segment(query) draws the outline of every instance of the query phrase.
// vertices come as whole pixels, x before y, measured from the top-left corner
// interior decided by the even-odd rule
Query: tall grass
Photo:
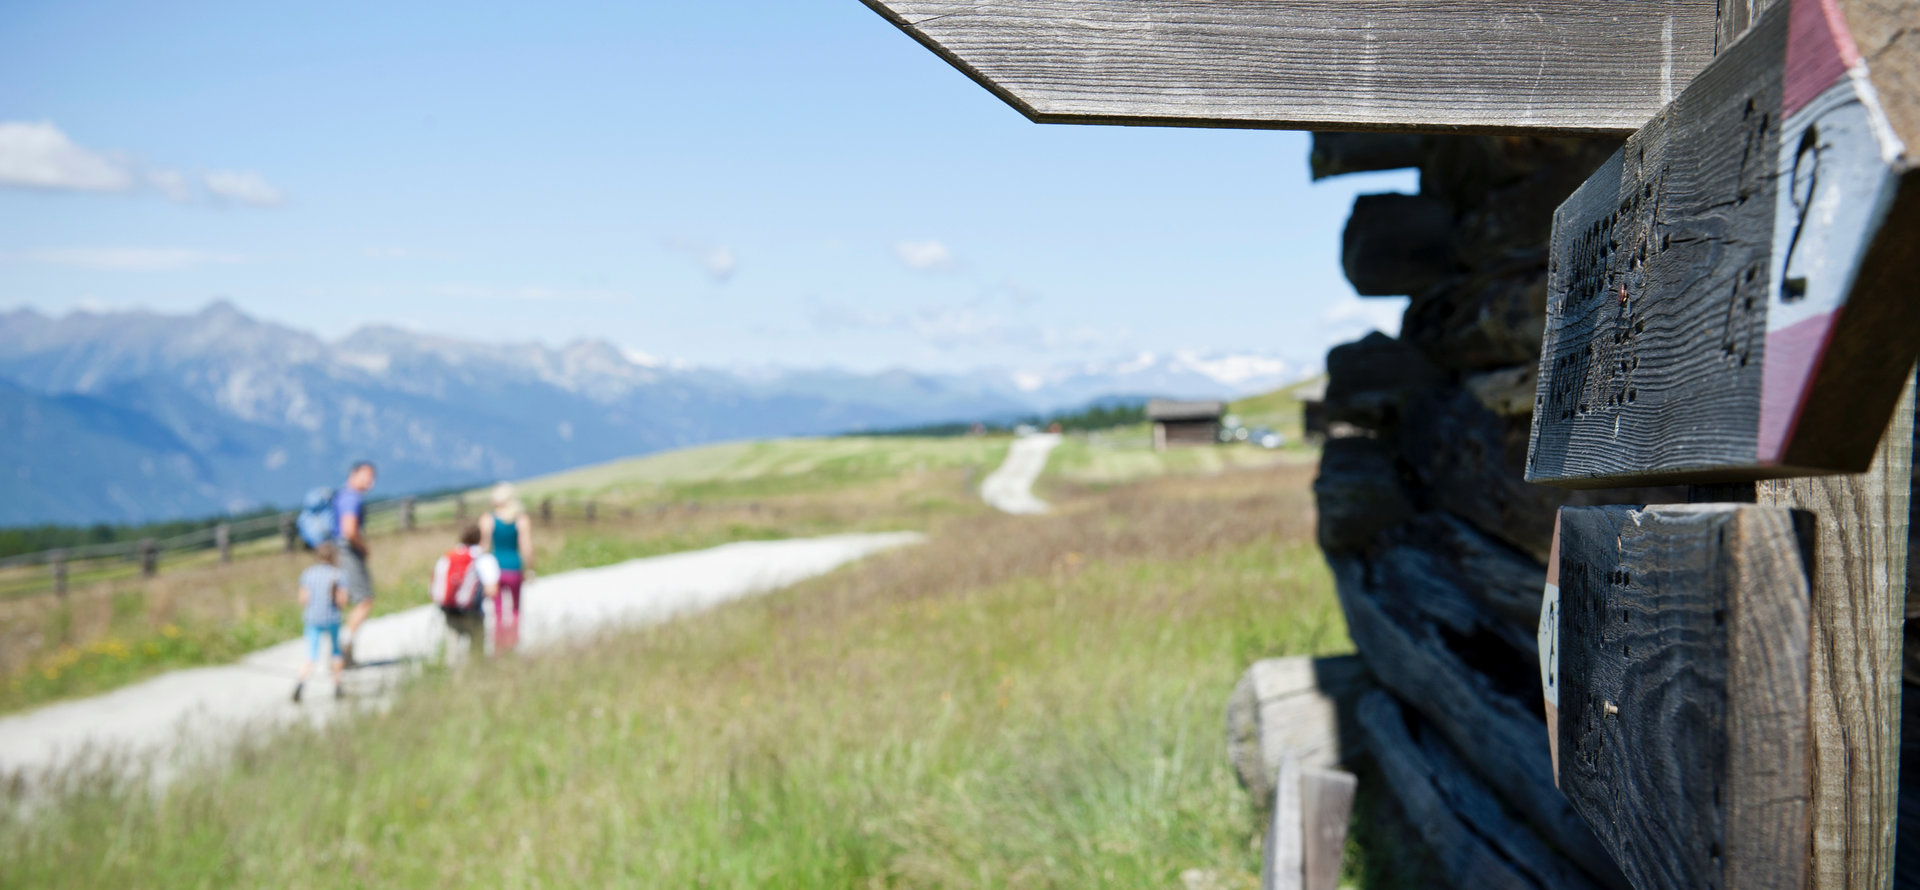
[[[1267,655],[1349,649],[1324,566],[1311,542],[1305,469],[1277,468],[1196,480],[1159,480],[1084,498],[1048,518],[968,517],[949,522],[932,541],[756,601],[535,658],[497,661],[422,679],[391,709],[347,724],[264,739],[228,767],[191,775],[157,797],[141,785],[77,776],[30,815],[0,815],[0,883],[12,886],[1178,887],[1185,871],[1204,870],[1216,886],[1252,886],[1258,864],[1250,813],[1222,754],[1221,704],[1246,662]]]

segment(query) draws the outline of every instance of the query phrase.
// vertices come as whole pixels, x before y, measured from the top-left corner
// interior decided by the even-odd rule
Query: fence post
[[[143,577],[150,578],[157,576],[158,570],[158,548],[156,539],[149,538],[141,541],[139,545],[139,555],[142,573]]]
[[[228,523],[220,523],[215,527],[214,536],[215,543],[219,553],[219,561],[224,564],[232,562],[231,545],[231,529]]]
[[[595,501],[590,500],[585,503],[584,511],[586,522],[590,523],[594,522],[596,518],[597,508]]]
[[[543,525],[551,523],[553,514],[553,503],[551,497],[546,497],[541,502],[539,506],[539,513],[541,521]]]
[[[54,594],[64,599],[68,591],[68,558],[65,550],[54,551],[50,556]]]
[[[292,554],[296,549],[296,534],[294,518],[292,514],[281,514],[279,518],[280,533],[283,541],[283,552]]]
[[[402,529],[406,531],[413,531],[416,527],[416,499],[410,496],[403,499],[400,506]]]
[[[455,497],[455,518],[456,524],[463,523],[467,517],[468,511],[466,498],[464,494]]]

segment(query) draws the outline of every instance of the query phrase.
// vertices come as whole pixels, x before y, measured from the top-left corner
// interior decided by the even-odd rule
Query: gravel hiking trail
[[[986,503],[1004,512],[1014,514],[1038,514],[1048,511],[1048,505],[1033,494],[1032,487],[1044,469],[1051,451],[1062,442],[1060,434],[1037,434],[1015,439],[1002,465],[984,480],[979,491]]]
[[[174,671],[109,693],[0,718],[0,777],[12,774],[27,777],[98,757],[129,768],[150,765],[155,784],[165,784],[181,767],[201,759],[223,757],[245,733],[304,721],[317,725],[364,708],[389,706],[398,683],[438,653],[448,637],[438,608],[424,605],[367,621],[355,646],[361,666],[347,672],[347,699],[336,701],[323,666],[317,668],[303,705],[290,702],[293,681],[305,654],[303,641],[294,640],[255,652],[232,665]],[[518,647],[525,653],[610,630],[650,624],[796,583],[875,553],[921,541],[919,533],[899,532],[732,544],[542,577],[527,586]]]

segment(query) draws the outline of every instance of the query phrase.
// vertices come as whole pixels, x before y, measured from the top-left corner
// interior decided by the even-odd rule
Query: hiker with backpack
[[[500,572],[499,593],[494,599],[496,651],[509,651],[517,641],[522,585],[533,569],[533,546],[529,520],[510,483],[501,482],[491,492],[491,510],[480,519],[480,529],[485,546],[498,562]]]
[[[482,534],[478,524],[467,524],[460,534],[459,545],[440,557],[435,566],[429,595],[445,616],[449,631],[464,640],[472,657],[484,655],[485,633],[485,600],[498,598],[501,576],[499,562],[481,547]]]
[[[307,657],[300,670],[291,699],[296,703],[302,701],[304,686],[319,658],[321,639],[329,640],[329,651],[336,698],[344,698],[343,672],[345,663],[341,655],[339,636],[343,607],[347,600],[347,592],[342,584],[341,573],[336,566],[337,550],[333,542],[323,542],[314,549],[314,563],[300,574],[298,584],[298,598],[302,608]]]
[[[336,492],[332,500],[332,511],[335,519],[334,536],[339,552],[340,569],[344,586],[348,592],[349,606],[344,628],[343,657],[350,665],[354,660],[354,648],[358,629],[370,616],[373,606],[374,591],[367,560],[369,552],[365,534],[365,495],[375,485],[376,471],[372,462],[362,460],[353,465],[344,486]]]

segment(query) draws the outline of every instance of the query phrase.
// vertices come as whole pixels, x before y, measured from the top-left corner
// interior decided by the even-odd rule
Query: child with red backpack
[[[430,593],[433,601],[445,615],[449,631],[464,639],[472,656],[484,655],[485,640],[485,602],[498,596],[500,569],[494,557],[479,546],[483,536],[477,524],[469,524],[461,532],[459,546],[448,551],[436,563]]]

